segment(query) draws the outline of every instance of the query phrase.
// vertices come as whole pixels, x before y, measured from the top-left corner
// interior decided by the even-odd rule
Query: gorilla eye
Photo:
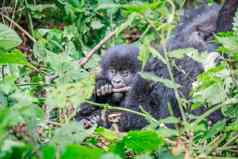
[[[116,70],[114,69],[109,69],[109,72],[114,75],[116,74]]]
[[[129,75],[129,71],[127,70],[126,70],[122,72],[122,76],[127,77]]]

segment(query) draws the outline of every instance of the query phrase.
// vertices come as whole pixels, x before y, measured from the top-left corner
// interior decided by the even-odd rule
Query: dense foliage
[[[162,58],[151,45],[151,41],[156,41],[158,45],[164,43],[171,35],[178,21],[183,9],[184,0],[153,0],[142,1],[120,0],[77,0],[31,1],[3,0],[0,9],[1,22],[0,27],[0,144],[0,158],[8,159],[12,158],[73,159],[119,159],[128,158],[145,159],[214,158],[218,157],[229,158],[238,157],[238,110],[237,106],[238,100],[238,84],[237,77],[238,55],[238,13],[235,17],[234,27],[232,32],[218,34],[215,39],[216,43],[220,45],[218,51],[222,58],[218,64],[214,66],[209,63],[211,56],[204,54],[199,54],[193,49],[181,49],[173,52],[173,57]],[[197,117],[187,114],[183,120],[172,117],[161,120],[152,120],[150,125],[146,129],[122,133],[94,126],[89,129],[85,129],[82,123],[74,120],[75,114],[80,108],[80,104],[91,96],[94,85],[94,81],[101,55],[105,49],[116,44],[135,42],[140,46],[141,52],[139,59],[145,64],[149,57],[154,56],[165,62],[169,66],[173,66],[173,59],[189,56],[207,65],[206,71],[200,75],[194,86],[192,93],[192,99],[188,101],[181,97],[177,97],[183,107],[190,105],[196,108],[205,106],[212,109]],[[226,118],[211,126],[205,118],[218,109],[221,109]],[[145,78],[161,82],[170,88],[177,89],[178,85],[172,81],[161,79],[153,75],[142,73]],[[82,63],[89,51],[101,42],[100,49],[86,62]],[[180,127],[176,129],[171,129],[164,127],[164,123],[179,123]],[[99,105],[106,109],[114,109],[108,105]],[[108,43],[103,37],[112,38]],[[145,112],[144,115],[150,120],[150,115]]]

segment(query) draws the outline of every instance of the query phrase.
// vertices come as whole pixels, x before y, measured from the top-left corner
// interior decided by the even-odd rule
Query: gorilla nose
[[[112,80],[112,84],[114,88],[119,88],[124,86],[123,81],[121,80]]]
[[[113,80],[113,83],[118,84],[122,82],[121,80]]]
[[[118,80],[114,80],[116,81],[112,81],[112,84],[115,86],[123,84],[122,83],[122,81]]]

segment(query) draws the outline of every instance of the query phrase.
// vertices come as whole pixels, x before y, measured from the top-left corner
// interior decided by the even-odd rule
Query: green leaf
[[[103,151],[98,148],[90,148],[85,146],[77,145],[71,145],[67,147],[66,148],[64,152],[61,157],[61,159],[99,159],[103,153]]]
[[[238,132],[238,120],[237,120],[233,122],[228,125],[225,129],[226,132],[234,131]]]
[[[227,49],[227,51],[233,54],[237,53],[238,51],[238,41],[237,37],[233,36],[229,37],[222,37],[218,36],[217,38],[216,36],[216,40],[221,44],[222,44],[225,49]]]
[[[121,149],[130,150],[136,153],[137,154],[141,154],[147,152],[152,152],[159,149],[160,148],[164,145],[164,140],[160,137],[156,131],[130,131],[127,136],[126,136],[117,144],[115,148],[115,152],[120,152]]]
[[[156,82],[160,82],[161,83],[165,86],[169,88],[177,89],[177,88],[181,87],[180,85],[170,80],[161,78],[152,73],[142,72],[143,73],[139,73],[144,79],[149,80]]]
[[[22,40],[21,39],[15,31],[11,29],[7,26],[1,23],[0,24],[0,48],[4,49],[5,50],[9,50],[16,47],[21,44]]]
[[[89,129],[85,129],[82,123],[80,122],[71,122],[69,123],[64,125],[60,128],[56,129],[55,134],[52,140],[52,143],[59,145],[63,148],[65,146],[67,146],[73,144],[79,144],[81,143],[94,132],[95,128],[96,127],[93,127]]]
[[[151,53],[148,48],[149,48],[152,41],[153,39],[154,41],[154,37],[152,36],[146,36],[143,40],[143,44],[140,48],[140,51],[138,59],[140,62],[141,60],[142,66],[143,69],[145,65],[151,56]]]
[[[193,97],[196,98],[198,98],[199,101],[201,101],[209,103],[210,105],[214,105],[222,102],[225,101],[225,100],[227,97],[226,93],[222,84],[217,82],[217,83],[214,84],[209,86],[208,87],[197,91],[193,93]]]
[[[220,121],[216,123],[205,133],[205,137],[203,138],[208,139],[215,137],[215,135],[219,134],[218,133],[223,131],[225,127],[225,121],[223,120],[224,121]]]
[[[8,94],[16,90],[17,88],[15,82],[17,79],[15,76],[7,76],[2,80],[0,82],[0,89],[3,93]]]
[[[56,150],[55,146],[49,145],[47,145],[42,148],[43,159],[55,159],[56,157]]]
[[[97,134],[102,136],[107,139],[111,141],[118,139],[118,137],[117,133],[108,129],[107,129],[100,127],[101,128],[97,128],[96,131]]]
[[[0,53],[0,63],[1,65],[10,64],[19,64],[23,65],[32,66],[27,60],[26,56],[21,52],[18,50],[16,50],[10,53]]]
[[[48,95],[46,100],[46,104],[49,106],[49,110],[53,110],[55,108],[65,108],[69,105],[78,106],[87,99],[88,99],[91,97],[94,86],[95,79],[94,81],[94,76],[89,76],[87,77],[86,77],[79,82],[75,83],[63,84],[59,83],[55,88],[52,88],[48,89]]]

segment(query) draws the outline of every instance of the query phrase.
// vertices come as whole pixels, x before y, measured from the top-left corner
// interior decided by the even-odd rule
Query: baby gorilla
[[[106,54],[102,57],[101,66],[101,71],[96,78],[96,82],[95,91],[90,100],[97,103],[106,103],[112,105],[121,106],[123,105],[129,90],[137,74],[140,69],[140,64],[137,58],[139,53],[139,49],[132,45],[117,45],[107,50]],[[84,103],[80,105],[80,110],[76,116],[76,120],[83,120],[87,127],[94,123],[98,123],[98,124],[103,126],[108,127],[108,123],[107,118],[102,117],[101,113],[101,109],[92,105],[88,103]]]

